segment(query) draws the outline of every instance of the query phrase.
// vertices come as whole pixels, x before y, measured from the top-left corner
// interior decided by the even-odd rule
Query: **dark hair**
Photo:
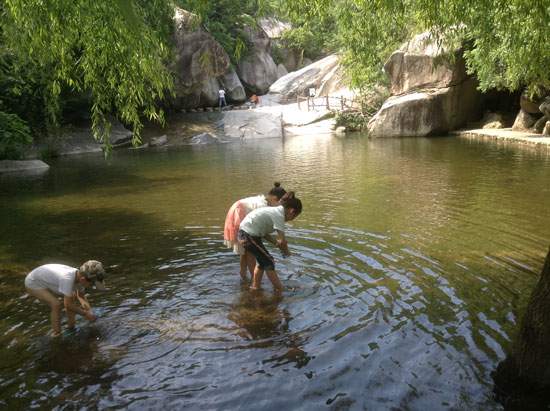
[[[275,181],[274,186],[268,193],[268,195],[272,195],[276,196],[277,200],[279,200],[286,194],[286,190],[284,188],[280,187],[280,183]]]
[[[302,201],[295,197],[295,193],[292,191],[290,191],[283,196],[281,200],[281,204],[283,205],[284,209],[294,209],[296,217],[302,212]]]

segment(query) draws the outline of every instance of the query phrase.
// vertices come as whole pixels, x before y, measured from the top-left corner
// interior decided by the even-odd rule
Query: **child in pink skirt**
[[[256,262],[254,256],[244,249],[238,240],[238,232],[240,224],[248,213],[259,208],[269,206],[278,206],[281,198],[286,192],[281,186],[279,182],[275,182],[273,187],[267,194],[241,199],[233,204],[227,214],[225,222],[224,233],[224,243],[228,248],[232,248],[234,252],[240,255],[240,274],[243,279],[247,278],[246,272],[248,267],[252,278]]]

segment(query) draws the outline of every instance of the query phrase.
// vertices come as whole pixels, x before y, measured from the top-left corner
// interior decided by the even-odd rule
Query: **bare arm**
[[[278,246],[277,240],[275,240],[275,238],[269,234],[268,234],[263,237],[264,238],[271,243],[276,246]]]
[[[84,310],[89,311],[93,310],[92,309],[87,299],[85,292],[79,292],[77,289],[77,297],[84,309]]]
[[[66,309],[75,313],[76,314],[86,317],[89,321],[94,322],[96,321],[97,317],[97,316],[90,311],[87,311],[80,308],[74,303],[74,301],[73,297],[64,296],[64,304]]]
[[[284,254],[289,255],[291,254],[288,248],[287,241],[285,235],[283,231],[277,230],[278,236],[277,246]]]

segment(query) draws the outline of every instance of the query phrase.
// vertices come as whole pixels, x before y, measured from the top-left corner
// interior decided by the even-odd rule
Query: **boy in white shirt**
[[[50,319],[54,337],[61,335],[61,325],[60,314],[63,307],[65,307],[68,326],[74,327],[76,314],[86,317],[91,322],[96,321],[97,317],[93,312],[85,294],[85,288],[95,287],[101,290],[105,289],[104,277],[106,273],[100,261],[88,260],[79,269],[59,264],[48,264],[38,267],[30,272],[25,279],[25,287],[28,294],[51,307]],[[84,309],[79,308],[76,304],[77,297]],[[57,297],[63,296],[63,304]]]

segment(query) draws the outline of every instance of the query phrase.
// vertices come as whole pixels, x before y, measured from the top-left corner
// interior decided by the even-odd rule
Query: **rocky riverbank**
[[[510,128],[505,128],[501,129],[466,129],[453,131],[448,134],[464,138],[490,140],[518,145],[521,145],[538,149],[550,150],[550,136],[545,136],[538,134],[527,132],[514,131]]]

